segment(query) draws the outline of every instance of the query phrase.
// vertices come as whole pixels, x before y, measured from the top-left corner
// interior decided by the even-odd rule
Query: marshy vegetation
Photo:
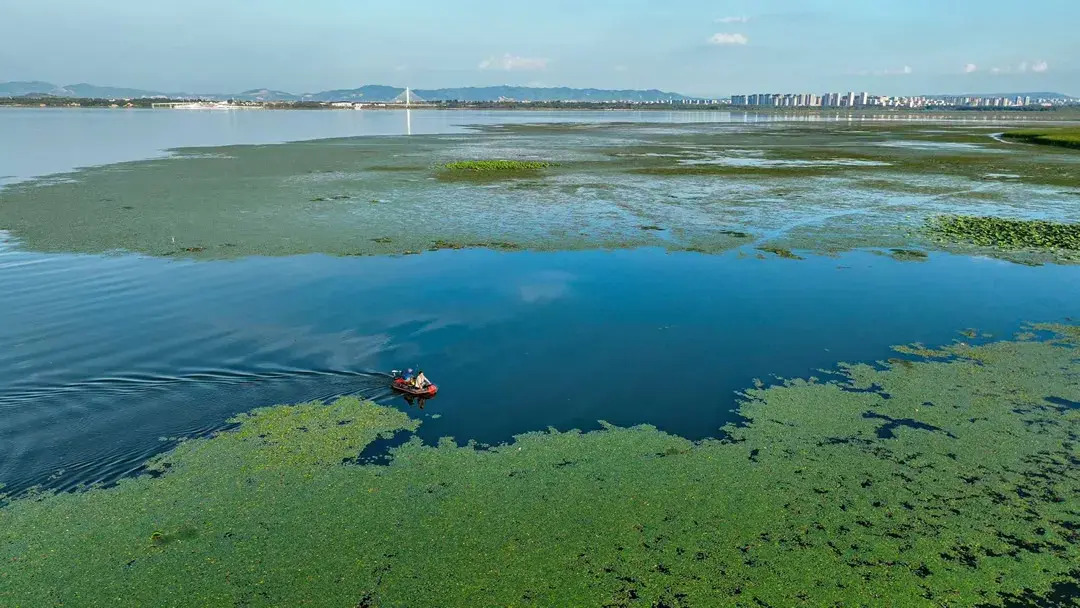
[[[930,256],[924,251],[899,248],[894,248],[889,250],[888,256],[898,261],[926,261]]]
[[[1061,147],[1067,148],[1080,149],[1080,127],[1069,127],[1061,128],[1047,127],[1041,128],[1008,131],[1003,134],[1004,138],[1028,143]]]
[[[946,215],[928,219],[928,231],[937,238],[946,241],[971,243],[979,246],[1000,248],[1008,250],[1023,249],[1047,249],[1051,250],[1080,251],[1080,223],[1064,223],[1041,220],[1026,220],[984,216],[956,215]]]
[[[444,178],[463,177],[493,178],[502,177],[532,177],[537,175],[543,170],[557,165],[555,163],[543,161],[507,160],[469,160],[447,163],[440,168],[439,175]]]
[[[990,138],[986,129],[964,125],[869,123],[801,125],[658,125],[619,123],[491,126],[469,137],[363,138],[177,152],[177,157],[93,168],[0,189],[0,224],[27,249],[92,253],[129,251],[162,256],[207,259],[323,253],[334,255],[405,254],[429,249],[436,242],[462,244],[501,243],[500,249],[571,249],[659,247],[675,251],[721,252],[749,244],[828,254],[862,248],[921,250],[940,246],[920,228],[927,217],[952,213],[1029,216],[1080,222],[1080,212],[1072,202],[1080,191],[1080,168],[1071,155],[1006,144]],[[497,158],[521,150],[544,150],[545,160],[454,160],[476,156]],[[1076,262],[1046,248],[1040,262]],[[753,241],[731,239],[732,234],[759,235]]]
[[[520,436],[512,443],[483,450],[446,440],[430,446],[414,439],[393,450],[389,465],[353,464],[356,455],[377,438],[414,430],[419,423],[398,411],[347,397],[333,403],[263,408],[233,420],[237,426],[212,438],[185,441],[149,464],[150,475],[78,493],[35,493],[0,507],[0,603],[8,605],[110,605],[119,596],[132,605],[301,605],[315,597],[325,606],[515,605],[520,606],[914,605],[999,606],[1020,596],[1038,600],[1073,580],[1080,553],[1076,433],[1080,432],[1080,368],[1074,363],[1080,334],[1076,327],[1034,326],[1047,340],[1034,340],[902,349],[906,356],[875,365],[841,365],[835,381],[797,380],[745,390],[740,410],[746,424],[726,427],[724,439],[693,442],[645,426],[588,432],[537,432]]]
[[[762,246],[757,249],[766,252],[771,253],[781,258],[795,260],[803,260],[804,258],[794,253],[790,250],[785,248],[772,246]]]

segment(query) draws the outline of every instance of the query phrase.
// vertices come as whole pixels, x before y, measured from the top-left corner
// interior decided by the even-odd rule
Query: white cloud
[[[969,63],[964,66],[963,72],[967,74],[973,73],[977,71],[978,69],[977,65],[973,63]]]
[[[1023,74],[1028,72],[1043,73],[1048,71],[1049,67],[1048,62],[1040,60],[1032,62],[1026,61],[1021,61],[1015,68],[1011,67],[994,67],[989,70],[993,74]]]
[[[540,58],[529,58],[513,55],[507,53],[500,57],[490,57],[480,62],[479,69],[486,70],[520,71],[543,70],[547,68],[548,60]]]
[[[717,19],[716,22],[724,24],[741,23],[748,23],[751,19],[748,17],[744,17],[730,16]]]
[[[746,45],[750,40],[744,35],[740,33],[717,33],[710,38],[708,42],[714,45]]]

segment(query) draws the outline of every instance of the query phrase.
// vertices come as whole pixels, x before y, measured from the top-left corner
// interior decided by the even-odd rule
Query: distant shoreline
[[[848,110],[833,108],[774,108],[755,106],[733,106],[729,104],[631,103],[564,102],[428,102],[408,105],[380,102],[344,106],[326,102],[238,102],[225,109],[186,109],[192,111],[266,110],[352,111],[409,110],[543,111],[608,112],[729,112],[778,116],[812,116],[866,118],[911,117],[966,117],[1005,118],[1029,120],[1080,120],[1080,108],[1064,107],[1042,108],[975,108],[967,109],[953,108],[907,109],[865,107]],[[169,107],[154,107],[166,104],[197,103],[197,100],[173,99],[141,99],[117,100],[84,98],[26,97],[12,98],[0,98],[0,108],[81,109],[140,109],[177,110]]]

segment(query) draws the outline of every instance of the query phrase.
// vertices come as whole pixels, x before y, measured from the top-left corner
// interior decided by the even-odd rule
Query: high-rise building
[[[811,93],[761,93],[746,95],[733,95],[730,99],[732,105],[742,105],[784,108],[807,107],[836,108],[853,108],[876,107],[899,108],[948,107],[976,107],[980,108],[997,107],[1018,107],[1032,105],[1052,106],[1059,102],[1048,99],[1037,99],[1021,95],[1005,97],[975,96],[928,97],[918,96],[884,96],[872,95],[867,92],[851,92],[842,93],[825,93],[818,95]],[[684,100],[683,103],[706,104],[709,100]]]

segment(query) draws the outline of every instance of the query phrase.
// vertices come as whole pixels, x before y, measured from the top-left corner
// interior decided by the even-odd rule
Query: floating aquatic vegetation
[[[538,175],[541,170],[555,166],[555,163],[544,161],[505,160],[472,160],[447,163],[440,168],[439,176],[446,179],[459,178],[492,178],[515,177],[532,177]]]
[[[459,161],[446,164],[443,168],[449,171],[490,172],[523,171],[534,171],[554,166],[554,163],[542,161],[500,160],[477,160],[473,161]]]
[[[504,251],[517,251],[523,249],[523,247],[515,243],[501,241],[479,242],[463,242],[449,241],[440,239],[433,242],[428,251],[436,251],[446,249],[457,250],[475,248],[486,248]]]
[[[917,250],[897,248],[890,249],[889,256],[898,261],[924,261],[930,257],[926,252]]]
[[[1005,138],[1030,143],[1076,149],[1080,149],[1080,128],[1073,127],[1065,128],[1044,128],[1007,131],[1001,135]]]
[[[781,258],[796,260],[803,260],[804,258],[795,254],[788,249],[772,246],[762,246],[756,248],[765,252],[771,253]]]
[[[798,380],[745,390],[740,410],[747,424],[726,427],[727,440],[694,443],[647,426],[589,432],[538,432],[483,450],[446,440],[433,447],[414,439],[395,449],[387,466],[348,464],[373,440],[420,424],[396,410],[348,398],[331,403],[267,408],[236,418],[237,427],[208,439],[187,440],[149,465],[155,475],[123,480],[114,488],[16,498],[0,510],[0,603],[12,605],[112,605],[119,596],[129,605],[302,605],[316,599],[325,606],[543,606],[894,605],[1002,606],[1010,597],[1046,598],[1074,577],[1080,554],[1080,477],[1076,469],[1080,403],[1079,327],[1033,326],[1055,334],[1047,341],[1019,341],[935,350],[944,360],[839,367],[837,382]]]
[[[986,216],[944,215],[928,220],[928,231],[937,238],[945,241],[964,242],[987,247],[995,247],[1003,249],[1053,249],[1073,251],[1080,251],[1080,223],[1062,223],[1043,220],[1021,220]]]
[[[435,241],[432,245],[431,250],[448,249],[464,249],[470,246],[468,244],[448,241],[439,239]]]
[[[128,252],[207,259],[323,253],[334,255],[400,254],[428,250],[436,240],[459,244],[500,243],[536,250],[654,247],[722,252],[743,244],[717,227],[742,235],[768,235],[770,244],[787,249],[829,254],[858,248],[971,251],[932,240],[919,228],[926,217],[947,213],[1030,217],[1080,222],[1080,211],[1061,193],[1080,184],[1080,165],[1074,155],[998,143],[970,125],[922,135],[915,126],[894,123],[846,125],[685,125],[665,126],[619,123],[593,127],[561,125],[486,129],[468,137],[360,138],[180,151],[188,156],[91,168],[65,175],[6,186],[0,193],[0,226],[11,231],[22,247],[35,250],[92,253]],[[931,150],[875,145],[895,139],[974,143],[998,149],[1000,153],[964,152],[965,147]],[[1053,250],[1023,253],[1034,263],[1079,261]],[[543,150],[544,160],[456,160],[475,158],[514,158],[522,150]],[[989,174],[1020,175],[1021,179],[986,179]],[[643,230],[640,226],[662,226],[665,231]],[[702,164],[719,160],[736,166]]]

